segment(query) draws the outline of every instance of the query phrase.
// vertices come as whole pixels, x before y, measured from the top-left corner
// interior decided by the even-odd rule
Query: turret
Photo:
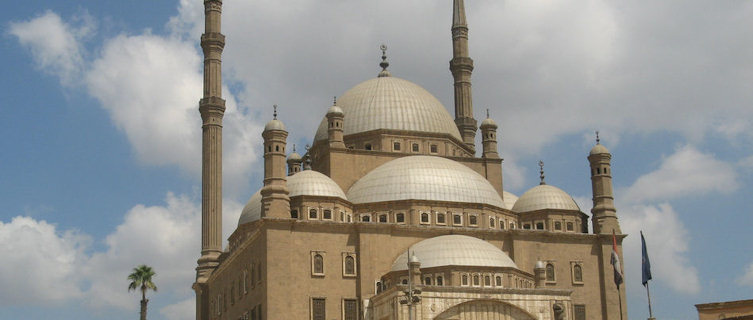
[[[473,111],[471,85],[471,74],[473,70],[473,60],[469,57],[468,42],[468,31],[463,0],[454,0],[453,7],[453,21],[451,30],[453,43],[453,58],[450,62],[450,70],[454,79],[455,122],[459,130],[464,143],[471,148],[475,153],[475,137],[477,129],[477,122],[473,115]]]
[[[497,130],[498,126],[496,124],[489,116],[489,111],[487,108],[487,118],[481,122],[481,126],[483,151],[482,156],[484,158],[499,158],[497,142]]]
[[[221,32],[221,20],[222,0],[205,0],[205,31],[200,38],[204,56],[203,96],[199,103],[199,109],[202,120],[202,211],[201,256],[198,261],[195,287],[198,299],[206,299],[201,294],[202,286],[210,275],[219,264],[218,260],[222,250],[222,123],[225,110],[225,101],[221,96],[222,83],[221,78],[221,57],[225,43],[225,37]],[[202,309],[196,318],[204,318],[209,315]]]
[[[288,168],[288,176],[294,175],[296,173],[300,172],[302,169],[302,165],[303,161],[301,156],[296,152],[295,148],[295,144],[294,143],[292,153],[288,156],[287,160]]]
[[[534,279],[535,287],[538,288],[542,288],[545,286],[546,276],[546,266],[544,262],[540,260],[538,261],[537,261],[534,267]]]
[[[328,130],[329,148],[345,148],[343,137],[343,126],[344,114],[341,108],[337,106],[337,102],[335,98],[332,106],[328,110],[326,115],[328,124]]]
[[[290,206],[289,191],[286,185],[286,157],[285,150],[288,133],[283,123],[277,119],[276,105],[275,104],[274,118],[267,123],[262,134],[264,141],[264,185],[261,190],[262,200],[262,217],[290,218]]]
[[[614,201],[611,172],[611,155],[606,147],[600,144],[600,140],[597,133],[597,143],[591,150],[588,159],[590,164],[593,200],[592,216],[593,232],[596,234],[609,234],[614,231],[617,234],[621,234],[615,207]]]

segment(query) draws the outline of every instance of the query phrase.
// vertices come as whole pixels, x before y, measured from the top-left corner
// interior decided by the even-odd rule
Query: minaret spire
[[[194,286],[197,298],[197,319],[209,319],[209,301],[206,282],[219,263],[219,257],[222,251],[222,123],[225,110],[225,101],[221,96],[222,83],[221,78],[221,57],[225,43],[225,37],[221,32],[221,22],[222,0],[204,0],[205,12],[205,31],[201,38],[201,45],[204,55],[204,68],[203,97],[199,102],[199,109],[202,120],[202,215],[201,256],[198,260],[196,279]]]
[[[473,60],[469,57],[468,42],[468,30],[463,0],[453,0],[453,21],[451,30],[453,42],[453,58],[450,62],[450,67],[454,80],[455,118],[455,122],[459,130],[464,143],[475,152],[475,137],[477,129],[477,122],[473,115],[471,84],[471,74],[473,70]]]
[[[538,164],[540,168],[540,185],[546,185],[544,171],[544,162],[541,160],[539,160]]]
[[[378,75],[378,77],[391,77],[391,73],[386,69],[389,67],[389,63],[387,60],[386,52],[387,48],[386,44],[382,44],[381,46],[380,44],[380,49],[382,53],[381,59],[383,60],[379,64],[382,69]]]

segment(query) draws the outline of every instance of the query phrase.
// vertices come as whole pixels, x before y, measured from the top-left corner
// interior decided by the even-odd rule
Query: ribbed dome
[[[571,196],[564,191],[556,187],[549,185],[538,185],[525,192],[515,203],[512,210],[519,213],[545,209],[576,210],[580,211],[580,209]]]
[[[306,170],[287,177],[287,187],[289,190],[289,196],[292,197],[303,195],[314,196],[336,197],[347,200],[345,193],[342,190],[331,178],[319,172],[311,170]]]
[[[421,241],[410,247],[411,254],[416,256],[421,264],[420,268],[427,268],[443,266],[466,266],[489,267],[507,267],[518,268],[508,255],[493,245],[485,241],[473,237],[462,235],[447,235],[432,238]],[[401,254],[394,262],[390,271],[396,271],[407,270],[408,252],[406,251]]]
[[[247,223],[255,221],[260,219],[261,213],[261,202],[262,198],[260,190],[253,194],[243,209],[241,215],[239,219],[238,226]]]
[[[507,191],[503,191],[503,200],[505,204],[506,208],[513,208],[515,203],[518,199],[519,198],[515,195]]]
[[[353,203],[368,203],[398,200],[430,200],[488,204],[502,208],[506,208],[504,203],[495,189],[485,178],[463,164],[444,158],[432,156],[409,156],[390,161],[376,168],[357,181],[350,189],[347,194],[348,199]]]
[[[287,187],[289,191],[289,197],[293,197],[302,195],[315,196],[336,197],[347,200],[345,194],[342,190],[332,179],[321,173],[310,170],[306,170],[287,177]],[[259,220],[261,215],[261,202],[262,198],[260,190],[253,194],[242,211],[241,215],[239,219],[238,225],[254,221]]]
[[[347,135],[379,129],[390,129],[448,134],[462,141],[459,131],[451,116],[440,102],[431,94],[421,87],[409,81],[393,77],[386,76],[368,80],[357,85],[338,98],[337,103],[344,113],[343,134]],[[328,138],[326,117],[321,123],[316,133],[315,141],[324,140]]]

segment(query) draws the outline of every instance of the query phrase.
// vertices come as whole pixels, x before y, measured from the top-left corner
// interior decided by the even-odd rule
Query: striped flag
[[[623,281],[623,276],[620,263],[619,257],[617,252],[616,237],[613,229],[613,250],[611,256],[611,263],[614,269],[614,281],[617,288]]]

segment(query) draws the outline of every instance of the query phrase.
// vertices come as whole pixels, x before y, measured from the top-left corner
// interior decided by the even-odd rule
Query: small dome
[[[347,201],[345,193],[342,190],[331,178],[319,172],[311,170],[306,170],[287,177],[287,187],[289,191],[289,197],[293,197],[302,195],[313,196],[337,197]]]
[[[421,241],[410,247],[411,254],[420,259],[421,264],[421,268],[427,268],[443,266],[464,266],[487,267],[507,267],[518,268],[510,257],[501,250],[488,242],[473,237],[462,235],[446,235],[432,238]],[[390,271],[396,271],[407,270],[408,255],[408,251],[405,251],[395,260]]]
[[[376,168],[354,183],[348,192],[348,199],[353,203],[369,203],[399,200],[425,200],[488,204],[501,208],[507,208],[496,190],[485,178],[473,170],[462,164],[448,159],[434,156],[407,156],[390,161]]]
[[[609,151],[607,148],[600,144],[596,144],[592,149],[591,148],[590,155],[600,154],[609,153]]]
[[[265,127],[264,131],[271,130],[279,130],[286,131],[286,129],[283,123],[280,121],[276,119],[273,119],[266,124]]]
[[[344,136],[378,129],[387,129],[446,134],[463,141],[452,117],[439,100],[423,88],[409,81],[394,77],[385,76],[368,80],[357,85],[337,98],[337,104],[342,110],[346,120],[343,125]],[[322,121],[315,135],[315,141],[328,140],[328,130],[326,117]]]
[[[580,209],[572,197],[564,191],[556,187],[549,185],[538,185],[525,192],[515,203],[512,210],[519,213],[547,209],[574,210],[580,211]]]
[[[506,208],[513,208],[515,203],[518,199],[519,198],[515,195],[509,192],[505,191],[503,191],[503,200],[505,204]]]
[[[293,152],[288,156],[287,161],[292,161],[301,160],[302,158],[297,152]]]
[[[534,268],[537,269],[545,269],[545,263],[543,261],[539,260],[536,263]]]
[[[481,122],[480,127],[481,128],[491,127],[496,128],[498,127],[494,120],[493,120],[490,118],[486,118]]]
[[[339,107],[335,105],[334,105],[330,107],[327,112],[328,116],[330,114],[338,115],[342,116],[343,114],[343,110]]]
[[[335,197],[347,200],[345,194],[342,190],[332,179],[321,173],[311,170],[305,170],[297,173],[291,176],[286,177],[287,182],[286,185],[289,191],[289,197],[301,196],[302,195],[312,196]],[[259,220],[261,216],[261,202],[262,198],[260,190],[253,194],[242,211],[238,224],[239,226],[243,224]]]
[[[247,223],[255,221],[260,219],[261,215],[262,207],[261,202],[262,198],[260,190],[253,194],[243,209],[241,215],[239,219],[238,226]]]

